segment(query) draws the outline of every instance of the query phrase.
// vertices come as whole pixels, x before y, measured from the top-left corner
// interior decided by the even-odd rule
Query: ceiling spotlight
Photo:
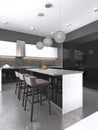
[[[8,23],[8,22],[4,20],[3,23],[5,25],[9,24]]]
[[[44,13],[38,13],[39,18],[40,17],[44,16]]]
[[[67,27],[70,27],[72,25],[70,24],[66,24]]]
[[[96,13],[98,11],[98,7],[95,7],[94,10]]]
[[[36,29],[32,27],[30,29],[34,31]]]
[[[51,32],[51,35],[55,34],[53,33],[55,32]]]
[[[45,6],[47,8],[51,8],[52,6],[52,4],[50,3],[46,3]]]

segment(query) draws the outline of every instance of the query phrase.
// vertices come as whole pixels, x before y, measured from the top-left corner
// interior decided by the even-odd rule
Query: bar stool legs
[[[35,88],[33,88],[32,91],[32,96],[31,109],[31,115],[30,119],[31,123],[33,119],[33,115],[34,105],[34,93],[35,89],[34,91]],[[47,85],[47,96],[49,107],[49,114],[51,114],[51,107],[50,102],[50,98],[49,85]],[[40,94],[40,105],[42,105],[42,93],[43,87],[41,87]],[[27,101],[26,100],[26,102],[27,102]]]
[[[28,94],[27,96],[28,92],[28,88],[27,86],[27,90],[26,94],[27,92],[25,99],[24,107],[24,111],[26,111],[27,101]]]
[[[31,110],[31,115],[30,120],[32,123],[33,116],[34,104],[34,88],[33,86],[32,93],[32,97]]]
[[[26,86],[26,82],[24,85],[23,92],[23,98],[22,103],[22,107],[24,107],[24,103],[25,97]]]
[[[50,97],[50,93],[49,84],[47,87],[47,95],[49,107],[49,114],[51,114],[51,110]]]

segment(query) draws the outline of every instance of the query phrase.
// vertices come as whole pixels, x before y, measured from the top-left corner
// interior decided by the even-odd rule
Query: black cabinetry
[[[8,68],[10,69],[6,68],[8,69],[4,68],[2,71],[2,82],[3,84],[8,83],[14,83],[16,80],[15,71],[21,72],[22,73],[26,73],[26,71],[23,67],[23,69],[17,69],[13,68],[15,69]]]
[[[15,74],[15,70],[13,69],[3,69],[2,72],[2,81],[3,85],[5,83],[11,83],[15,82],[16,79]]]

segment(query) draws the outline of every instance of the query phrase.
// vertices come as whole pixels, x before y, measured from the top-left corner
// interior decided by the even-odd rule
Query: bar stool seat
[[[36,103],[40,102],[40,105],[42,105],[42,101],[47,100],[48,100],[49,106],[49,114],[51,114],[50,98],[49,91],[49,81],[42,79],[38,78],[38,79],[27,76],[25,76],[25,80],[28,87],[29,85],[32,89],[32,93],[30,94],[32,95],[28,94],[28,89],[27,92],[25,101],[25,105],[24,110],[26,110],[27,101],[29,101],[31,104],[31,114],[30,121],[32,121],[33,115],[34,103]],[[43,89],[44,87],[47,88],[47,96],[46,100],[45,98],[43,99],[42,97],[43,93]],[[40,100],[36,101],[34,99],[36,94],[39,95],[40,95]],[[32,101],[29,100],[28,96],[32,96]]]

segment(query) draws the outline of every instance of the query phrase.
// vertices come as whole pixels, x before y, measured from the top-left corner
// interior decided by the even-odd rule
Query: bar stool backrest
[[[35,86],[36,84],[36,79],[32,77],[26,76],[25,75],[26,83],[31,86]]]
[[[19,78],[20,80],[24,80],[24,78],[23,74],[19,73]]]
[[[19,72],[15,71],[15,75],[18,79],[19,77]]]
[[[27,78],[26,74],[25,76],[24,74],[25,83],[27,84],[28,83]]]

